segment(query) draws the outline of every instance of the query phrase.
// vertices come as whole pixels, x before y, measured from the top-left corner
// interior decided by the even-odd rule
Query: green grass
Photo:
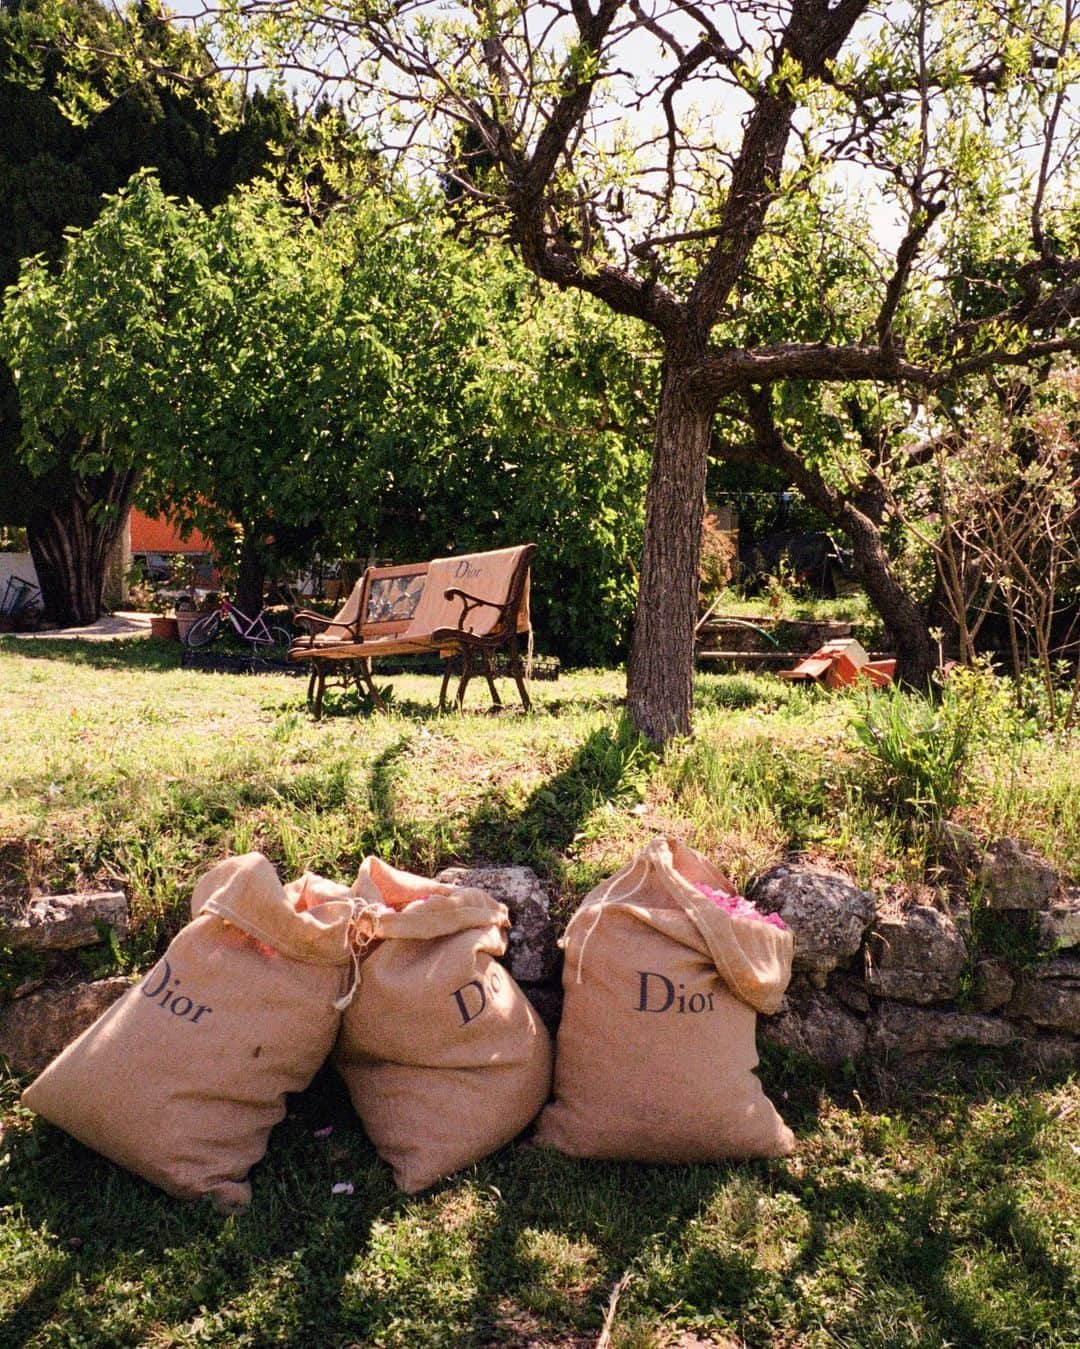
[[[619,1349],[667,1344],[689,1329],[727,1345],[814,1346],[1076,1345],[1080,1340],[1080,1091],[1072,1080],[1029,1079],[993,1055],[900,1088],[867,1075],[830,1083],[808,1065],[768,1052],[762,1078],[801,1140],[798,1155],[780,1162],[663,1168],[577,1162],[517,1145],[416,1198],[397,1196],[330,1073],[294,1102],[255,1175],[253,1208],[230,1219],[170,1200],[19,1109],[17,1081],[0,1088],[0,1346],[229,1345],[594,1345],[615,1286],[627,1276],[613,1322]],[[289,875],[308,867],[346,880],[367,851],[421,871],[482,859],[530,863],[551,882],[563,918],[586,890],[659,830],[674,831],[715,858],[738,882],[792,848],[843,867],[877,889],[926,885],[925,854],[886,797],[848,728],[856,700],[742,676],[701,678],[695,739],[655,755],[621,721],[622,675],[587,671],[534,687],[535,715],[475,713],[438,717],[434,677],[394,676],[395,711],[387,718],[357,717],[344,700],[318,725],[303,713],[303,681],[184,673],[166,644],[0,643],[0,885],[10,899],[34,884],[56,890],[103,881],[123,884],[132,898],[136,926],[119,959],[141,969],[181,923],[196,874],[228,851],[260,847]],[[988,830],[1010,825],[1048,850],[1074,878],[1080,871],[1080,754],[1036,739],[975,758],[979,790],[961,818]],[[115,967],[113,953],[91,956],[96,973]],[[330,1196],[337,1180],[353,1182],[353,1196]],[[10,963],[8,981],[30,971]]]

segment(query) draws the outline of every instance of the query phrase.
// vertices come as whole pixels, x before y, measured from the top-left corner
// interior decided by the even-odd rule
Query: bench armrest
[[[448,600],[457,599],[462,600],[462,610],[458,620],[457,631],[461,631],[464,636],[470,636],[464,629],[465,621],[471,611],[480,607],[488,607],[496,609],[505,618],[511,608],[511,602],[500,603],[473,595],[457,587],[452,587],[444,590],[444,598]],[[453,632],[453,629],[447,629],[446,632]]]
[[[294,613],[292,621],[294,627],[302,631],[293,646],[303,645],[304,638],[308,638],[308,645],[312,645],[315,636],[326,633],[333,629],[339,630],[342,641],[355,639],[356,635],[353,625],[336,622],[331,618],[313,611],[301,610]]]

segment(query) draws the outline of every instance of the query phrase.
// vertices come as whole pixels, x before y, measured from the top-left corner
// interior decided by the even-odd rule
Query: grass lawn
[[[869,1072],[829,1082],[811,1066],[768,1052],[761,1077],[801,1140],[798,1155],[779,1162],[664,1168],[577,1162],[524,1146],[512,1147],[417,1198],[399,1197],[329,1073],[295,1101],[255,1174],[252,1209],[232,1219],[170,1200],[19,1109],[17,1081],[3,1084],[0,1151],[0,1349],[16,1345],[570,1346],[596,1343],[617,1288],[610,1342],[622,1349],[673,1344],[691,1333],[724,1346],[1080,1345],[1080,1086],[1065,1077],[1032,1080],[993,1055],[949,1064],[933,1078],[894,1085]],[[372,720],[341,704],[319,725],[304,714],[302,680],[194,674],[176,669],[175,648],[149,641],[112,645],[0,642],[0,890],[14,898],[36,884],[57,891],[107,881],[125,886],[136,924],[123,948],[83,957],[95,975],[145,968],[181,923],[196,874],[227,852],[260,848],[290,877],[305,867],[347,880],[367,852],[422,872],[481,859],[532,864],[551,884],[563,919],[587,890],[657,832],[674,831],[718,861],[738,883],[791,848],[842,866],[886,901],[928,889],[927,850],[855,746],[849,724],[859,699],[737,676],[701,677],[695,739],[655,756],[620,722],[621,674],[589,671],[534,685],[535,714],[437,716],[435,678],[393,676],[395,712]],[[1020,832],[1080,879],[1080,751],[1034,736],[1010,746],[986,741],[971,768],[980,789],[958,816],[983,830]],[[9,956],[0,971],[8,986],[35,971]],[[337,1181],[352,1182],[352,1195],[331,1195]]]

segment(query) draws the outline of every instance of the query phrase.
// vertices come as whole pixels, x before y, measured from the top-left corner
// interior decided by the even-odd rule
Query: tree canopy
[[[899,391],[925,420],[963,399],[965,381],[1075,351],[1073,320],[1080,300],[1073,162],[1077,36],[1073,0],[1028,4],[1007,0],[819,0],[638,3],[634,0],[524,0],[448,10],[433,1],[376,6],[219,0],[202,8],[224,65],[304,68],[341,89],[381,144],[474,204],[476,228],[509,237],[528,268],[553,285],[580,289],[657,332],[664,357],[629,687],[629,709],[639,727],[658,740],[688,729],[702,497],[709,454],[749,454],[780,469],[853,538],[860,576],[886,621],[909,679],[925,679],[934,655],[924,615],[896,580],[863,489],[875,472],[871,435],[849,426],[841,444],[862,456],[858,474],[828,475],[783,414],[795,386],[812,380],[836,387],[836,408],[853,407],[860,386]],[[837,243],[844,240],[861,256],[864,291],[845,324],[821,323],[821,305],[791,304],[755,327],[739,309],[776,232],[798,226],[802,294],[835,296]],[[863,222],[855,238],[831,206],[831,192],[863,200]]]
[[[211,211],[166,197],[153,175],[140,171],[85,230],[70,231],[60,265],[30,259],[8,296],[0,328],[0,350],[15,368],[23,408],[25,457],[32,472],[45,473],[60,459],[83,479],[137,480],[141,501],[197,524],[238,572],[241,608],[258,608],[265,575],[312,553],[416,558],[536,537],[550,583],[537,606],[538,627],[563,655],[594,660],[609,658],[622,642],[633,594],[633,555],[639,546],[646,418],[653,361],[648,351],[636,357],[608,317],[581,296],[537,308],[531,278],[507,256],[499,268],[447,235],[431,205],[373,195],[317,223],[266,188],[243,189]]]
[[[122,21],[95,0],[77,0],[58,9],[28,0],[0,11],[0,290],[15,281],[22,258],[39,255],[56,266],[66,229],[93,222],[106,194],[117,191],[140,166],[155,165],[166,192],[212,205],[222,201],[237,184],[259,175],[282,176],[279,148],[295,140],[298,119],[285,96],[254,90],[246,99],[220,79],[198,41],[162,23],[154,6],[143,4]],[[32,472],[17,449],[21,438],[18,401],[7,367],[0,362],[0,519],[26,525],[49,616],[63,622],[92,620],[100,610],[103,562],[127,508],[138,475],[73,468],[66,443],[57,440],[50,455],[39,452]],[[109,53],[121,45],[129,58],[123,70]]]
[[[663,355],[628,688],[628,709],[639,728],[658,741],[689,729],[700,528],[709,455],[767,463],[793,484],[854,543],[857,570],[899,651],[901,676],[924,683],[936,657],[925,610],[900,580],[882,541],[890,474],[906,461],[910,441],[961,418],[1003,372],[1041,367],[1076,351],[1080,279],[1075,182],[1077,36],[1075,0],[723,0],[703,6],[692,0],[523,0],[448,9],[435,0],[396,0],[388,5],[208,0],[197,11],[207,46],[222,70],[306,73],[321,96],[333,87],[386,159],[445,187],[456,217],[477,234],[508,239],[528,269],[557,288],[579,290],[652,329]]]

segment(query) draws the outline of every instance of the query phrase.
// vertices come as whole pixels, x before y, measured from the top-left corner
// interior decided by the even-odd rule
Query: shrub
[[[894,686],[864,694],[861,709],[849,721],[858,743],[869,755],[873,770],[871,787],[882,797],[891,797],[896,814],[921,823],[939,823],[970,798],[973,784],[970,771],[976,749],[995,741],[1003,742],[1023,734],[1023,725],[1011,705],[1007,690],[985,667],[953,670],[939,689],[924,696]]]

